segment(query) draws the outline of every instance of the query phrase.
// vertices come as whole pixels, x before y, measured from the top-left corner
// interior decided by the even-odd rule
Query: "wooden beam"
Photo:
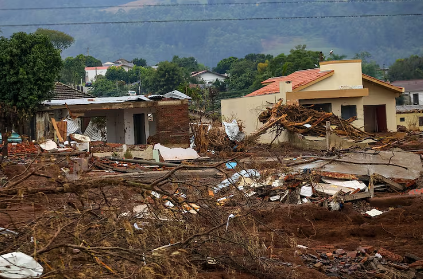
[[[56,132],[56,134],[60,142],[64,142],[64,141],[61,135],[59,130],[55,119],[53,118],[51,118],[51,121]]]
[[[312,91],[287,92],[287,100],[297,100],[318,99],[329,99],[344,98],[363,97],[369,95],[369,88],[364,88],[362,89],[344,89],[334,90]]]

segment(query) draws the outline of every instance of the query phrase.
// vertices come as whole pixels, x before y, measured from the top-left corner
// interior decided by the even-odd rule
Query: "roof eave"
[[[365,74],[362,74],[362,78],[367,81],[374,83],[396,93],[400,93],[400,94],[405,92],[405,88],[392,85],[388,84],[377,79],[373,77],[369,76]]]

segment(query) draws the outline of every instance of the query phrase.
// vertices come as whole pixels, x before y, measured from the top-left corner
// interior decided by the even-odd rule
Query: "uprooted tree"
[[[4,145],[2,157],[7,156],[7,142],[12,129],[19,125],[23,125],[24,121],[33,115],[40,103],[48,98],[52,97],[54,84],[57,79],[62,66],[62,62],[59,50],[55,48],[47,36],[34,34],[28,34],[21,32],[13,34],[10,38],[0,37],[0,63],[2,66],[0,69],[0,78],[2,85],[0,88],[0,130]]]

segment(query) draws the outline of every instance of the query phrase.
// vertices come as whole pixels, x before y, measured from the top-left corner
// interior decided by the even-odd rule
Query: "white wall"
[[[86,75],[85,80],[87,82],[89,81],[94,82],[95,80],[96,75],[101,75],[105,76],[107,69],[98,69],[96,70],[87,70],[85,71]]]

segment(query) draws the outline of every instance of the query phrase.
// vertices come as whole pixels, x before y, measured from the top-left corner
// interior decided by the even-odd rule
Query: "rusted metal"
[[[359,180],[358,176],[353,174],[347,174],[334,172],[316,171],[316,174],[318,174],[324,177],[335,178],[339,179],[352,180]]]

